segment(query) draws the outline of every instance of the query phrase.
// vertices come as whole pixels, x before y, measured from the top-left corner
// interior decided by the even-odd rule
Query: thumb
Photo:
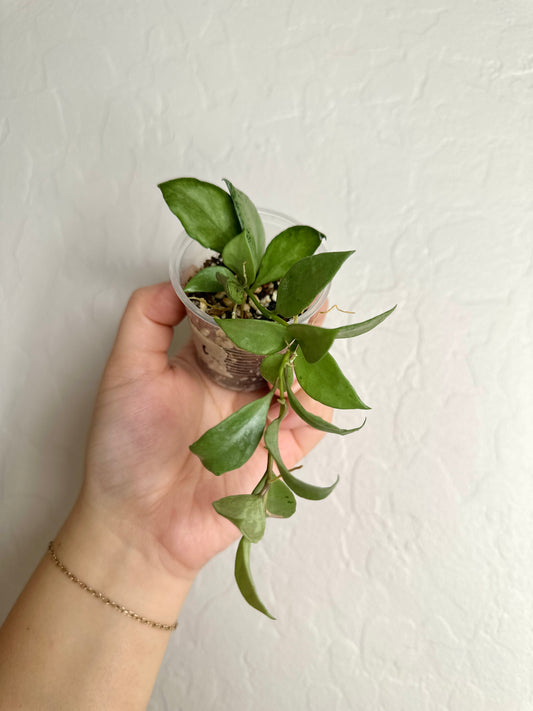
[[[108,365],[110,369],[120,369],[121,376],[129,378],[144,374],[162,372],[169,368],[167,353],[173,337],[173,327],[181,321],[185,314],[185,309],[169,281],[158,284],[139,288],[131,295],[121,320]]]

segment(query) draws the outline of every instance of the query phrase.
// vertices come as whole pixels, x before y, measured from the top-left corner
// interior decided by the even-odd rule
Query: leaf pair
[[[328,496],[338,483],[338,477],[333,485],[326,487],[320,487],[298,480],[288,469],[282,459],[279,449],[278,441],[281,419],[277,418],[266,429],[264,438],[265,446],[271,454],[275,461],[281,476],[286,485],[297,495],[302,498],[312,500],[322,500]]]
[[[237,550],[235,562],[235,578],[241,594],[250,605],[270,618],[275,619],[267,609],[259,597],[253,579],[250,566],[250,553],[252,541],[248,535],[243,535]],[[292,493],[283,482],[276,480],[271,485],[268,493],[267,508],[272,515],[284,518],[291,516],[296,508],[296,502]]]
[[[264,536],[266,517],[288,518],[294,514],[296,507],[296,501],[290,489],[280,480],[275,480],[269,484],[267,492],[264,497],[260,493],[232,495],[214,501],[213,506],[218,513],[232,522],[250,542],[257,543]]]
[[[286,391],[289,403],[294,412],[307,424],[317,430],[340,435],[346,435],[361,429],[366,421],[366,417],[361,426],[348,429],[343,429],[306,410],[294,393],[291,388],[293,381],[293,370],[291,365],[287,362],[283,365],[284,353],[275,353],[264,358],[260,367],[261,373],[265,379],[273,385],[283,379],[282,385]],[[280,372],[283,366],[283,372]]]
[[[331,329],[305,324],[288,324],[287,333],[290,340],[295,339],[299,344],[306,360],[311,363],[318,361],[328,352],[334,340],[342,338],[349,338],[361,335],[373,329],[388,317],[394,310],[396,306],[379,315],[360,323],[352,324]]]
[[[340,409],[370,409],[360,398],[350,383],[343,374],[332,355],[327,352],[334,339],[352,337],[362,334],[374,328],[392,313],[396,307],[393,308],[367,321],[333,329],[328,329],[302,324],[292,324],[287,326],[287,333],[299,343],[294,364],[295,375],[303,390],[314,399],[328,406]]]
[[[241,495],[233,495],[222,498],[213,502],[213,506],[218,513],[226,518],[239,528],[243,536],[251,542],[256,543],[262,538],[265,530],[266,516],[264,501],[262,497],[258,494],[243,494]]]
[[[330,329],[304,324],[288,324],[284,326],[277,323],[266,321],[232,319],[234,320],[214,319],[232,341],[239,347],[252,353],[266,355],[273,354],[282,350],[294,341],[298,343],[305,359],[309,363],[315,363],[325,356],[335,339],[353,337],[366,333],[378,325],[393,312],[396,307],[377,316],[360,323]]]
[[[225,181],[229,190],[229,194],[217,186],[210,183],[192,178],[180,178],[160,183],[159,187],[169,208],[180,220],[187,234],[204,246],[223,255],[224,264],[240,277],[243,285],[249,286],[254,280],[265,249],[265,237],[264,228],[257,210],[250,199],[244,193],[233,186],[229,181]],[[193,291],[192,286],[188,283],[187,291]]]

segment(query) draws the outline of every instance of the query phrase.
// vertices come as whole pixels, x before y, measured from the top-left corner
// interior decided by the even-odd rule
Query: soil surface
[[[267,320],[250,298],[246,297],[244,305],[236,304],[229,298],[224,290],[216,293],[194,292],[189,293],[188,297],[204,312],[213,317],[223,318],[251,318],[263,320]],[[254,291],[254,295],[262,306],[270,311],[275,309],[279,281],[270,282],[259,287]],[[204,262],[201,268],[224,264],[219,257],[212,257]]]

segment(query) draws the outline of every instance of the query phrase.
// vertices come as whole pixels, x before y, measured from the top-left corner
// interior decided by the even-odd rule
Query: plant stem
[[[246,289],[246,293],[261,313],[269,319],[277,322],[285,326],[286,323],[281,317],[265,308],[259,301],[250,289]]]
[[[242,301],[240,306],[241,308],[241,318],[247,318],[246,312],[245,311],[244,306],[246,302],[246,296],[244,293],[243,296]]]
[[[266,492],[270,486],[271,482],[275,480],[276,476],[273,470],[273,459],[272,454],[268,451],[267,468],[266,472],[267,474],[267,480],[261,494],[266,493]]]
[[[285,370],[287,366],[291,361],[293,354],[290,350],[287,350],[280,365],[278,375],[273,384],[274,392],[279,386],[280,395],[278,399],[280,406],[280,410],[279,417],[281,421],[284,418],[289,408],[288,401],[286,397],[286,387]],[[266,502],[266,496],[272,483],[281,477],[275,473],[273,468],[274,460],[273,456],[269,450],[267,453],[267,464],[266,469],[261,479],[252,493],[262,497]],[[261,487],[261,483],[264,479],[264,483]]]
[[[285,396],[287,386],[285,376],[285,370],[286,366],[289,361],[290,351],[287,351],[283,359],[281,364],[278,378],[279,384],[280,396],[278,400],[280,404],[280,408],[279,417],[280,421],[283,420],[288,409],[287,399]]]

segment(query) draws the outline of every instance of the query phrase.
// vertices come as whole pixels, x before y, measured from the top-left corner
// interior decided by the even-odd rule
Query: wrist
[[[143,541],[138,531],[121,522],[119,527],[114,521],[111,526],[104,516],[100,516],[87,502],[80,498],[54,540],[55,553],[63,565],[79,579],[108,598],[141,616],[153,621],[165,624],[174,624],[195,576],[170,571],[161,556],[161,551],[145,536]]]

